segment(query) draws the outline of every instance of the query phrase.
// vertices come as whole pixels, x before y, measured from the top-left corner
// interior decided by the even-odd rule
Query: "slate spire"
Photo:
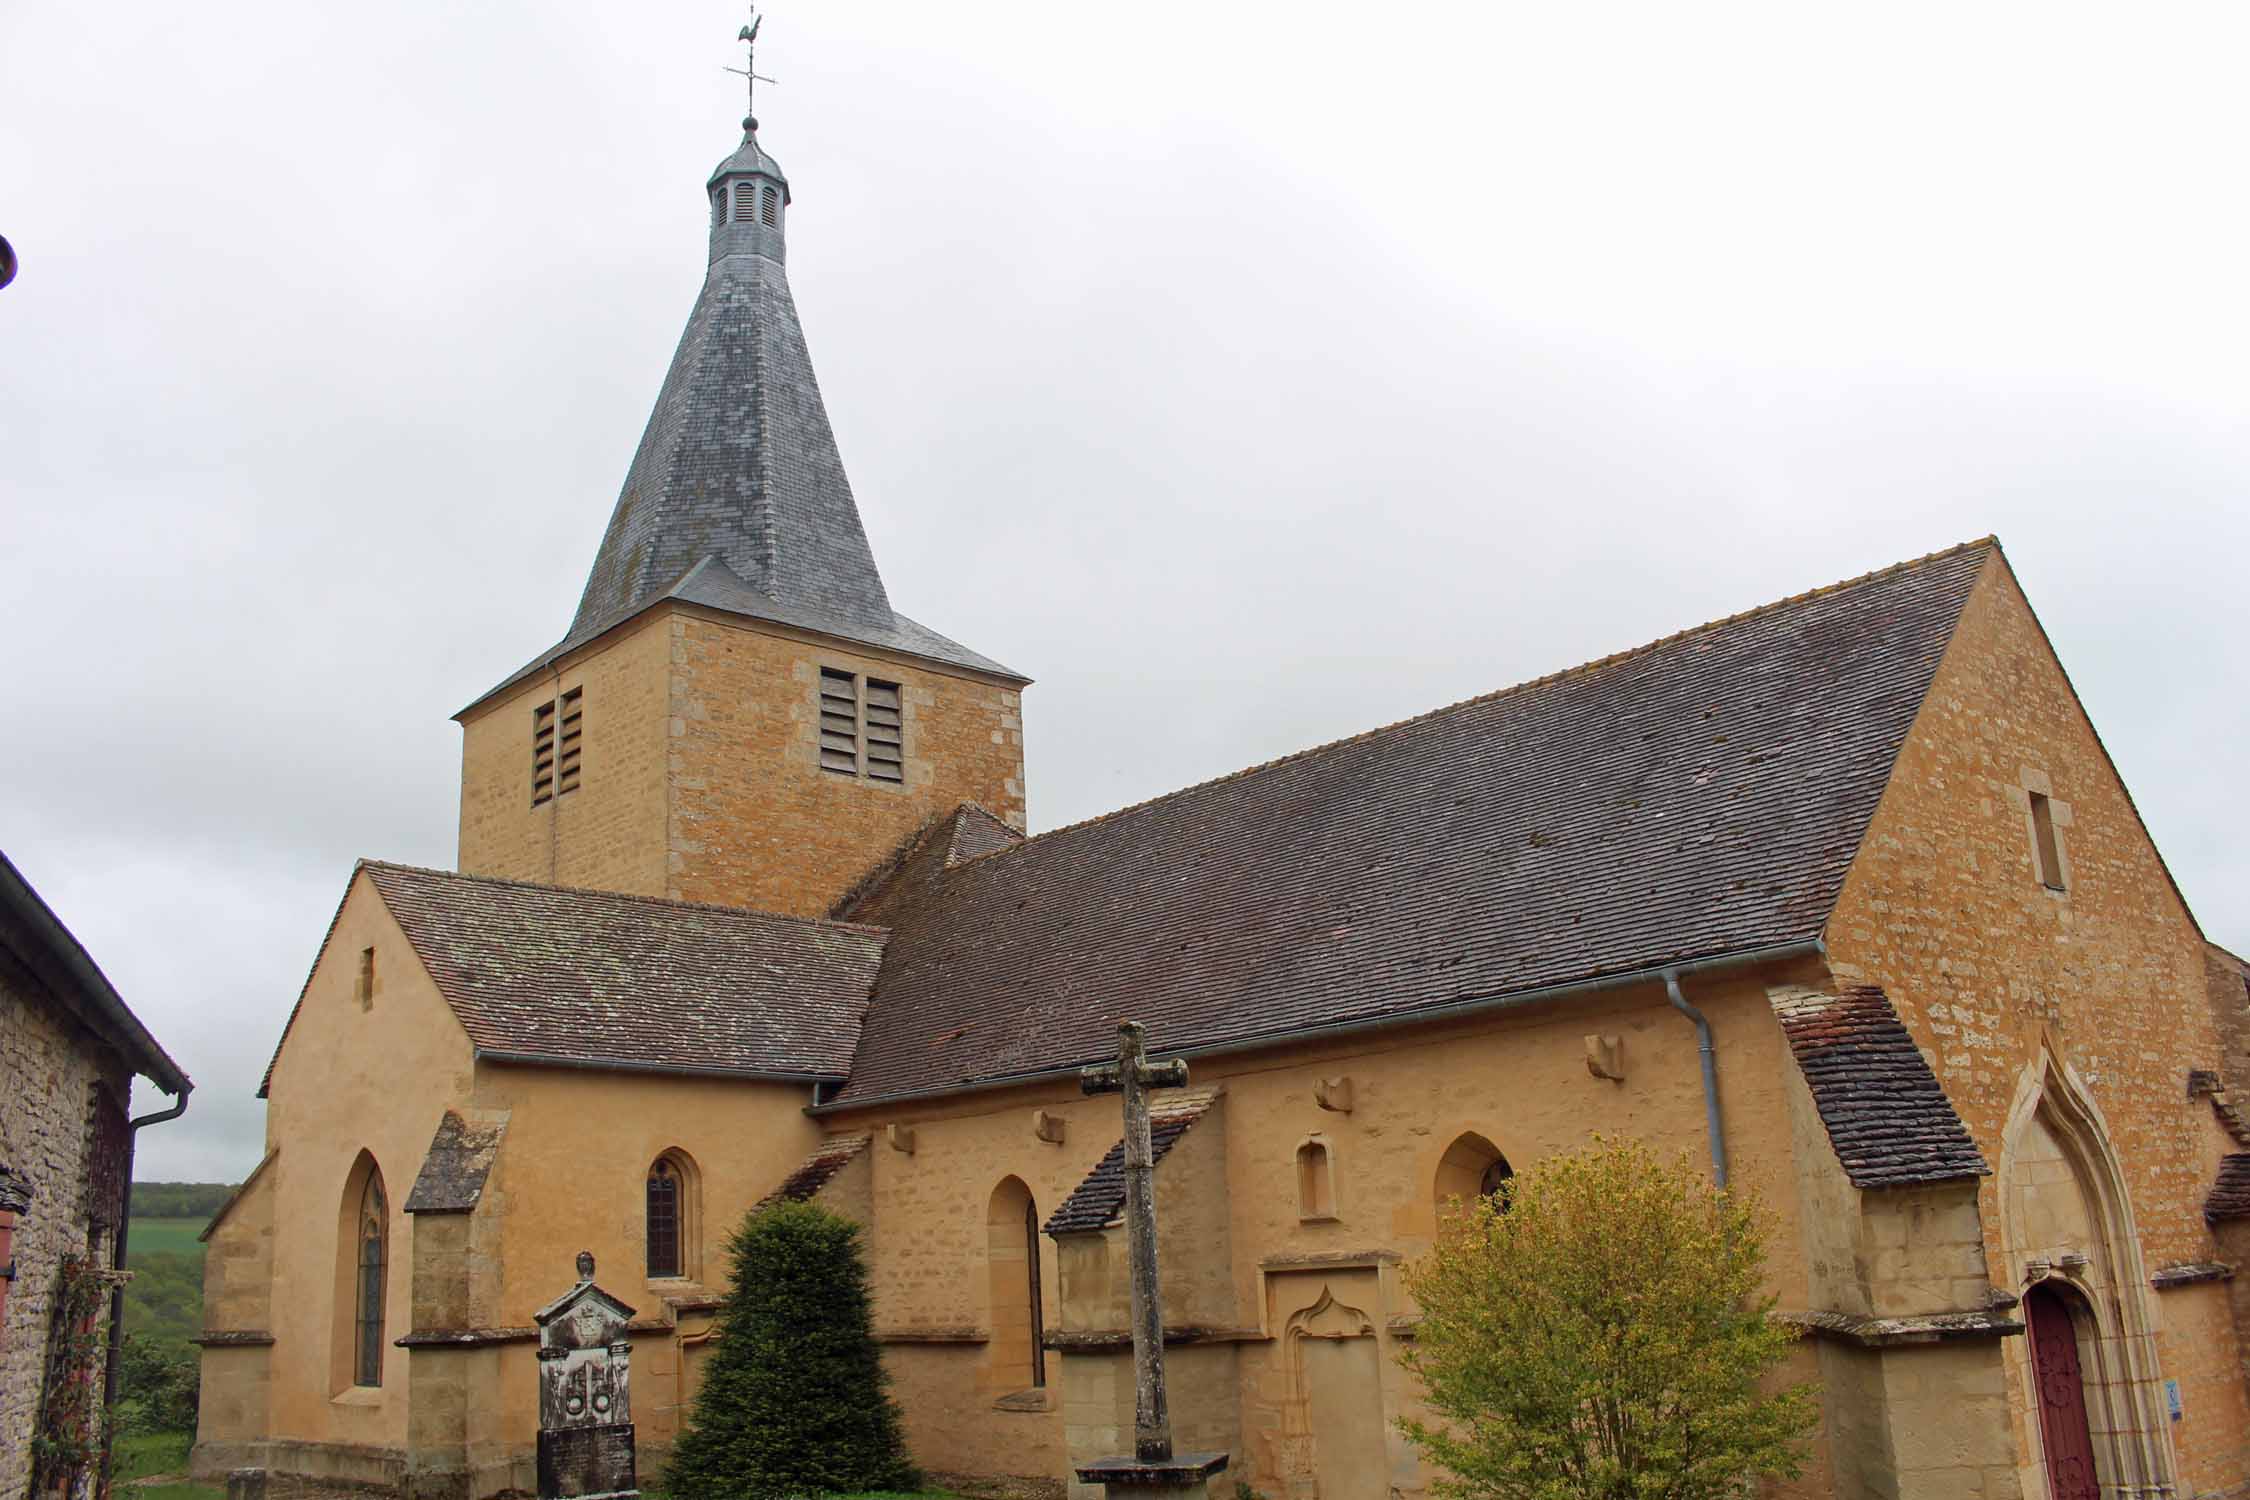
[[[569,638],[579,638],[663,595],[699,564],[712,559],[785,614],[823,619],[843,634],[890,633],[896,622],[831,431],[787,279],[785,229],[792,194],[781,167],[758,143],[756,118],[746,117],[741,145],[714,170],[706,184],[712,212],[708,269],[588,578]]]

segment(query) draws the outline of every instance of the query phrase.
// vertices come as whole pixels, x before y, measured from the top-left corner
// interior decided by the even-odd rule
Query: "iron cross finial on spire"
[[[750,22],[740,29],[737,39],[746,45],[745,66],[740,69],[728,68],[724,70],[743,76],[746,82],[746,111],[744,126],[746,133],[755,131],[754,97],[755,83],[761,81],[773,83],[778,81],[756,73],[754,63],[754,46],[764,18],[752,7]]]

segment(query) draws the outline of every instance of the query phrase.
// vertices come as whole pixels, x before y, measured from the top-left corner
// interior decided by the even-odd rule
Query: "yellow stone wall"
[[[669,623],[661,609],[632,622],[461,717],[464,731],[458,867],[465,873],[658,896],[666,894],[667,742]],[[583,746],[579,788],[532,806],[533,718],[536,709],[574,688],[583,691]]]
[[[203,1440],[230,1443],[263,1401],[272,1438],[291,1444],[320,1445],[344,1455],[339,1475],[389,1481],[402,1458],[407,1434],[407,1356],[387,1343],[381,1388],[340,1387],[335,1377],[340,1221],[347,1182],[363,1149],[382,1172],[390,1218],[386,1339],[404,1334],[411,1305],[411,1226],[402,1209],[442,1111],[469,1092],[472,1066],[468,1041],[365,874],[353,878],[274,1069],[267,1108],[267,1143],[287,1146],[212,1234],[206,1261],[207,1328],[270,1314],[271,1350],[206,1350]],[[357,994],[360,953],[375,949],[374,992],[364,1009]],[[259,1297],[251,1270],[271,1242],[271,1299]],[[271,1388],[262,1392],[256,1356],[267,1353]]]
[[[1025,822],[1021,694],[1012,686],[937,672],[911,662],[749,628],[737,620],[682,610],[673,615],[669,767],[672,780],[669,895],[799,915],[820,916],[928,820],[972,800],[1019,829]],[[906,781],[898,786],[824,772],[818,761],[819,675],[823,667],[868,675],[901,685]]]
[[[908,658],[849,648],[704,610],[665,605],[581,649],[550,671],[465,714],[459,866],[468,873],[715,902],[795,915],[820,916],[928,820],[973,800],[1020,829],[1026,819],[1021,694],[1004,681],[939,671]],[[906,781],[891,785],[823,771],[818,762],[818,683],[823,666],[901,685]],[[572,688],[583,688],[585,735],[581,786],[538,807],[530,804],[534,709]]]
[[[2003,1243],[2003,1194],[2017,1174],[2006,1145],[2010,1115],[2045,1046],[2051,1046],[2088,1087],[2117,1155],[2147,1270],[2215,1258],[2199,1207],[2216,1165],[2185,1084],[2188,1070],[2221,1065],[2202,941],[2009,569],[1996,557],[1973,593],[1826,931],[1837,978],[1882,985],[1926,1053],[1996,1174],[1982,1189],[1982,1224],[1995,1280],[2015,1274]],[[2239,1444],[2215,1436],[2250,1431],[2240,1385],[2204,1402],[2173,1427],[2183,1482],[2207,1488],[2238,1482],[2248,1473]],[[2156,1312],[2158,1359],[2166,1374],[2195,1365],[2236,1340],[2215,1299],[2171,1295]],[[2048,891],[2038,873],[2028,808],[2031,792],[2051,796],[2067,875],[2065,892]],[[2008,1339],[2009,1391],[2019,1451],[2036,1454],[2021,1339]],[[2153,1298],[2146,1286],[2115,1267],[2123,1293]]]
[[[1549,1004],[1508,1016],[1196,1063],[1195,1086],[1223,1088],[1221,1103],[1186,1135],[1156,1174],[1161,1221],[1185,1230],[1216,1209],[1225,1219],[1197,1229],[1201,1254],[1179,1245],[1165,1263],[1168,1322],[1218,1331],[1195,1355],[1199,1380],[1223,1365],[1235,1383],[1223,1413],[1199,1396],[1198,1421],[1239,1421],[1240,1446],[1228,1477],[1281,1497],[1289,1465],[1313,1462],[1304,1413],[1292,1413],[1288,1321],[1328,1292],[1369,1315],[1386,1422],[1413,1399],[1395,1357],[1412,1310],[1397,1287],[1396,1263],[1426,1247],[1436,1229],[1435,1187],[1446,1148],[1465,1131],[1487,1137],[1519,1168],[1601,1131],[1632,1134],[1707,1162],[1696,1032],[1649,986]],[[995,1474],[1060,1474],[1066,1426],[1101,1429],[1116,1397],[1101,1355],[1050,1356],[1050,1387],[1068,1377],[1049,1411],[999,1410],[984,1338],[991,1329],[984,1252],[988,1200],[1005,1177],[1021,1178],[1045,1217],[1118,1138],[1117,1100],[1081,1097],[1069,1081],[952,1100],[824,1116],[833,1131],[874,1129],[871,1263],[877,1318],[918,1458],[935,1470]],[[1786,1306],[1805,1305],[1805,1265],[1798,1246],[1790,1124],[1782,1091],[1787,1053],[1764,990],[1769,982],[1818,979],[1817,966],[1690,981],[1689,994],[1713,1020],[1735,1182],[1760,1190],[1774,1214],[1772,1283]],[[1104,1261],[1064,1270],[1051,1238],[1042,1245],[1047,1328],[1086,1331],[1115,1317],[1115,1248],[1100,1250],[1101,1236],[1073,1236],[1072,1253]],[[1337,1202],[1333,1218],[1307,1223],[1299,1213],[1295,1151],[1317,1131],[1331,1148]],[[1595,1079],[1585,1064],[1586,1034],[1621,1036],[1626,1080]],[[1426,1484],[1401,1445],[1387,1436],[1381,1463],[1406,1495]],[[1349,1076],[1354,1108],[1347,1114],[1320,1109],[1313,1094],[1317,1079]],[[1066,1125],[1059,1146],[1034,1133],[1039,1110]],[[912,1154],[885,1144],[884,1125],[912,1126]],[[1105,1290],[1066,1305],[1063,1297],[1090,1277]],[[1820,1494],[1818,1461],[1812,1479],[1792,1493]]]

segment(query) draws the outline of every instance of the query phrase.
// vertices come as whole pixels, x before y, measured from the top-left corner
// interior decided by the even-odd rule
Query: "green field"
[[[127,1243],[128,1264],[143,1253],[181,1253],[191,1255],[200,1263],[205,1247],[197,1239],[208,1221],[206,1217],[180,1218],[135,1218],[130,1221]]]

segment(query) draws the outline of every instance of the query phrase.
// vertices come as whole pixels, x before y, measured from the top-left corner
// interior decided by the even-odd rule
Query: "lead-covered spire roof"
[[[714,558],[746,586],[782,604],[810,608],[866,628],[888,627],[892,614],[830,426],[785,271],[787,178],[757,142],[755,122],[747,122],[742,144],[709,178],[712,217],[709,267],[597,555],[572,628],[574,634],[657,596],[705,558]]]
[[[706,183],[711,211],[708,271],[633,459],[566,638],[478,699],[478,703],[661,600],[674,599],[1020,681],[1023,676],[893,611],[868,541],[817,382],[785,270],[790,187],[785,173],[758,141],[756,118],[748,117],[741,144],[714,169]]]

